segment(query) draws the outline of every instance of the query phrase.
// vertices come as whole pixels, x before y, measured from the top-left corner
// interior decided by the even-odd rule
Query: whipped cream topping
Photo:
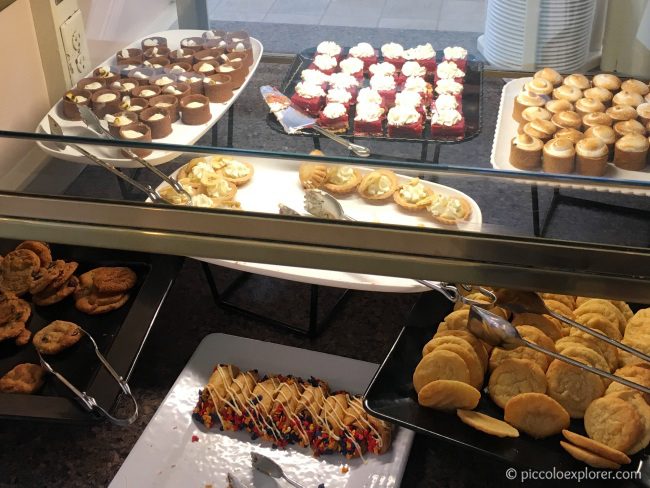
[[[593,137],[587,137],[578,141],[576,145],[576,151],[578,155],[586,157],[595,158],[600,158],[608,155],[608,149],[605,143],[600,139]]]
[[[195,178],[200,180],[204,178],[204,176],[209,175],[217,175],[213,167],[209,162],[205,161],[199,161],[191,170]]]
[[[347,184],[351,181],[356,178],[356,176],[353,168],[349,166],[338,166],[332,174],[328,177],[327,181],[332,184],[341,186]]]
[[[346,89],[359,86],[359,81],[353,76],[346,73],[335,73],[330,76],[330,83],[333,87]]]
[[[454,110],[458,108],[459,104],[456,97],[452,95],[448,94],[442,94],[437,97],[435,101],[435,106],[437,110],[450,110],[454,109]]]
[[[151,55],[155,56],[157,55],[159,51],[158,47],[155,47],[151,48],[151,52],[150,50]]]
[[[444,54],[444,58],[450,60],[462,60],[467,58],[467,50],[459,46],[454,46],[452,47],[448,47],[444,48],[443,52]]]
[[[431,123],[437,125],[452,126],[456,124],[462,120],[462,115],[455,109],[439,110],[436,104],[436,111],[433,112],[431,116]]]
[[[381,46],[381,53],[384,58],[393,59],[399,58],[403,57],[404,49],[401,44],[390,42],[392,43],[387,43]]]
[[[355,120],[360,121],[369,122],[373,122],[378,120],[383,116],[384,110],[379,103],[359,102],[356,107],[356,111]]]
[[[162,77],[157,79],[155,82],[156,85],[161,86],[167,85],[174,82],[174,80],[168,77],[164,76]]]
[[[427,198],[428,194],[424,186],[417,177],[408,183],[402,186],[399,191],[400,196],[407,202],[412,204],[416,204]]]
[[[127,125],[134,122],[128,117],[126,116],[116,116],[108,114],[105,116],[105,120],[115,126],[119,127]]]
[[[206,187],[206,192],[209,196],[218,198],[222,198],[228,196],[231,192],[231,184],[220,175],[215,175],[217,176],[211,177],[207,180],[203,180],[202,182]]]
[[[434,193],[431,198],[431,202],[427,209],[433,216],[440,217],[446,219],[453,220],[463,218],[465,217],[464,209],[460,199],[449,196],[446,196],[439,193]]]
[[[246,50],[246,46],[241,42],[237,42],[233,50],[235,52],[243,52]]]
[[[349,49],[349,54],[354,57],[362,58],[366,58],[370,57],[375,56],[375,51],[373,47],[368,43],[362,42]]]
[[[319,54],[314,58],[313,63],[316,67],[322,70],[331,70],[337,66],[337,61],[334,57],[324,54]]]
[[[113,101],[117,99],[117,95],[113,93],[104,93],[96,97],[96,101],[100,103],[107,103]]]
[[[425,43],[427,44],[417,46],[413,48],[404,51],[404,58],[408,60],[423,60],[432,59],[436,57],[436,52],[430,43]]]
[[[101,88],[102,88],[103,85],[101,83],[97,82],[91,82],[83,87],[83,89],[92,90],[97,90]]]
[[[415,91],[419,93],[426,93],[428,87],[428,83],[421,77],[412,76],[405,79],[403,91]]]
[[[369,70],[372,75],[376,75],[391,76],[395,74],[396,69],[394,65],[390,63],[386,62],[378,63],[372,64],[369,68]]]
[[[146,98],[154,96],[157,94],[156,91],[149,89],[144,89],[140,91],[138,95],[141,97],[145,97]]]
[[[336,43],[332,41],[324,41],[319,43],[317,47],[317,52],[321,54],[325,54],[329,56],[338,56],[341,52],[341,47]]]
[[[385,194],[391,191],[392,187],[392,182],[390,178],[384,174],[378,173],[370,178],[368,185],[365,190],[368,195],[373,196],[380,196]]]
[[[250,170],[249,166],[237,160],[228,160],[224,169],[224,174],[230,178],[240,178],[248,176],[250,174]]]
[[[175,65],[170,68],[170,72],[179,73],[186,72],[186,69],[183,67],[179,65]]]
[[[207,63],[201,63],[198,67],[198,71],[202,73],[212,71],[216,68],[211,64]]]
[[[143,109],[145,107],[138,105],[130,105],[126,107],[122,106],[122,108],[130,112],[137,112]]]
[[[203,56],[199,59],[201,60],[210,61],[215,59],[215,57],[211,55],[206,55],[208,56]],[[228,59],[227,56],[226,59]]]
[[[324,108],[322,112],[323,116],[329,119],[335,119],[343,116],[347,113],[346,109],[344,105],[340,103],[328,103]]]
[[[391,76],[380,75],[376,75],[370,78],[370,86],[374,89],[380,91],[392,90],[396,88],[396,83],[395,79]]]
[[[455,95],[460,94],[463,90],[463,85],[457,82],[452,79],[441,79],[436,83],[435,92],[440,95],[445,94],[450,94]]]
[[[114,89],[121,91],[127,91],[132,90],[136,86],[134,83],[130,82],[124,82],[116,81],[111,84],[111,88]]]
[[[312,84],[305,82],[300,82],[296,84],[295,91],[299,96],[306,98],[310,98],[321,97],[325,96],[322,86],[316,84]]]
[[[182,91],[173,86],[167,86],[167,87],[163,89],[163,92],[168,94],[179,95],[183,93]]]
[[[199,101],[195,101],[188,103],[186,106],[186,108],[191,108],[189,109],[195,108],[199,108],[204,106],[204,103],[198,102]]]
[[[147,119],[150,121],[155,121],[160,120],[165,118],[165,115],[161,113],[156,113],[154,114]]]
[[[408,61],[403,64],[401,71],[403,75],[407,77],[424,77],[426,74],[426,67],[422,66],[416,61]]]
[[[192,196],[191,203],[192,207],[207,208],[213,208],[213,202],[211,198],[206,195],[202,194]]]
[[[184,39],[181,44],[186,47],[194,47],[198,46],[198,43],[193,39]]]
[[[359,90],[357,97],[357,103],[367,103],[380,105],[383,103],[383,99],[377,90],[370,87],[366,87]]]
[[[341,61],[339,64],[341,71],[348,74],[352,74],[361,72],[364,68],[364,64],[362,60],[358,58],[353,57],[349,57]]]
[[[633,152],[640,152],[647,151],[650,144],[649,139],[639,134],[634,133],[630,133],[625,135],[618,140],[615,144],[616,148],[624,151]]]
[[[347,90],[340,88],[331,88],[327,93],[327,101],[335,103],[349,103],[353,95]]]
[[[222,65],[218,67],[218,71],[221,73],[227,73],[231,72],[235,70],[235,67],[234,67],[230,65]]]
[[[459,69],[455,62],[451,61],[443,61],[437,66],[436,73],[439,79],[460,78],[465,78],[465,73]]]
[[[147,79],[149,76],[149,74],[141,71],[137,71],[131,75],[135,78],[140,79]]]
[[[329,82],[329,75],[326,74],[319,70],[313,69],[306,69],[301,72],[301,79],[306,82],[312,84],[316,84],[320,85]],[[341,66],[342,68],[343,62],[342,60]]]
[[[413,107],[417,107],[422,105],[422,98],[420,93],[413,91],[405,91],[396,94],[395,105],[405,105]]]
[[[419,121],[421,117],[419,113],[413,107],[402,105],[397,105],[390,109],[387,115],[387,119],[389,124],[393,126],[401,126],[414,123]]]
[[[544,152],[550,155],[560,157],[570,157],[575,154],[575,150],[574,145],[572,141],[566,138],[554,138],[547,142],[544,146]]]
[[[121,132],[122,137],[128,139],[136,139],[141,137],[145,134],[134,130],[128,129]]]
[[[185,50],[181,48],[173,52],[174,57],[179,58],[186,58],[193,57],[193,53],[191,51],[185,52]]]
[[[127,49],[122,49],[120,52],[120,57],[123,58],[129,58],[130,56],[129,50]]]
[[[520,134],[513,139],[512,144],[516,146],[521,149],[528,150],[542,150],[543,144],[541,140],[524,133],[525,134]]]
[[[158,46],[159,44],[159,40],[155,38],[149,38],[144,40],[144,46],[151,47]]]

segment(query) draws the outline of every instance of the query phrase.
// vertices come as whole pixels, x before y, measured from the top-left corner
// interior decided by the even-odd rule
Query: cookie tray
[[[437,439],[442,439],[466,448],[497,458],[508,466],[538,470],[576,471],[585,469],[586,465],[576,460],[563,450],[559,443],[562,435],[536,440],[523,433],[517,438],[500,438],[483,433],[463,423],[454,412],[442,412],[420,406],[412,383],[412,375],[420,359],[423,346],[431,339],[438,325],[454,306],[438,293],[424,293],[413,308],[406,324],[369,386],[364,396],[366,409],[375,416]],[[618,480],[616,486],[650,486],[649,448],[633,456],[631,463],[620,470],[641,471],[641,480]],[[481,401],[475,410],[500,419],[503,419],[503,410],[491,401],[484,384]],[[571,420],[570,430],[585,435],[583,420]]]
[[[128,379],[159,310],[180,268],[183,258],[123,251],[56,245],[52,245],[53,258],[79,262],[76,276],[97,266],[129,266],[137,273],[138,280],[127,303],[121,308],[102,315],[87,315],[75,309],[71,296],[52,306],[43,307],[35,306],[31,301],[32,314],[27,327],[34,333],[52,321],[60,319],[77,323],[92,334],[101,351],[119,375]],[[43,388],[34,395],[0,393],[0,418],[76,422],[89,422],[101,419],[85,411],[67,389],[49,374]],[[98,404],[109,410],[116,404],[120,391],[119,386],[99,363],[89,342],[83,340],[70,349],[58,355],[47,357],[51,364],[79,389],[96,398]],[[28,362],[38,364],[38,357],[32,343],[19,348],[10,340],[0,343],[0,375],[4,374],[19,363]],[[20,243],[4,240],[0,244],[0,254],[4,255]]]
[[[483,63],[472,58],[471,57],[468,61],[462,101],[463,114],[466,126],[465,135],[461,137],[442,136],[436,138],[426,137],[430,132],[430,124],[428,120],[424,124],[423,136],[416,138],[397,138],[385,136],[358,136],[353,133],[355,106],[351,106],[350,119],[350,129],[339,136],[353,140],[371,140],[401,142],[427,142],[447,144],[453,144],[468,141],[478,136],[482,128]],[[315,48],[309,48],[297,54],[282,83],[280,91],[290,97],[294,94],[295,85],[301,80],[301,72],[309,66],[315,54]],[[275,131],[286,134],[284,129],[273,113],[268,113],[267,124]],[[321,137],[314,130],[302,130],[294,135]],[[363,87],[368,85],[368,78],[364,77]],[[383,133],[387,134],[385,126]],[[438,62],[443,60],[439,57]],[[347,48],[343,48],[346,53]]]

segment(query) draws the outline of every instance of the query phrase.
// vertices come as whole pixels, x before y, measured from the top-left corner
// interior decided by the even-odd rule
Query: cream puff
[[[398,181],[394,172],[390,170],[381,169],[370,172],[363,177],[357,189],[360,196],[364,199],[377,202],[384,201],[392,197],[398,186]]]
[[[393,195],[394,201],[402,208],[409,211],[416,211],[423,210],[429,202],[429,198],[432,194],[432,190],[424,185],[417,177],[399,186]]]
[[[586,137],[577,142],[575,149],[576,153],[575,165],[577,174],[588,176],[603,176],[607,170],[608,152],[607,145],[600,139],[593,137]]]
[[[516,168],[527,171],[532,170],[538,170],[541,166],[541,160],[544,144],[541,140],[526,134],[521,134],[512,139],[509,160],[510,164]]]
[[[555,69],[546,67],[538,71],[534,74],[534,78],[540,78],[545,79],[551,82],[554,86],[558,86],[562,84],[563,78]]]
[[[648,138],[634,133],[628,134],[620,138],[615,144],[614,159],[614,163],[618,168],[627,170],[638,171],[645,169],[649,145],[650,145]]]
[[[575,149],[574,145],[569,139],[563,138],[553,138],[544,145],[543,152],[543,170],[548,173],[569,173],[573,172],[575,164]]]

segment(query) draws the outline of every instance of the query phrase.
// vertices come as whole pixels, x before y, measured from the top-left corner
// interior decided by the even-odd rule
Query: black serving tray
[[[98,344],[99,349],[119,375],[128,379],[155,318],[181,266],[183,258],[177,257],[93,248],[58,245],[51,245],[53,258],[79,262],[76,276],[97,266],[128,266],[136,272],[138,278],[129,300],[123,307],[108,313],[94,316],[85,314],[75,309],[73,298],[69,297],[55,305],[44,307],[35,306],[28,296],[22,297],[31,302],[32,314],[27,327],[34,333],[52,321],[58,319],[74,322],[90,333]],[[84,410],[69,390],[52,375],[48,375],[44,386],[38,393],[31,395],[0,393],[0,418],[79,422],[86,422],[102,419]],[[114,406],[121,391],[118,385],[106,370],[102,369],[89,340],[82,338],[78,344],[58,355],[47,358],[54,369],[61,373],[79,389],[94,397],[100,405],[109,410]],[[20,347],[9,340],[0,343],[0,376],[4,374],[19,363],[27,362],[39,364],[38,356],[32,344]],[[0,254],[4,255],[15,248],[20,241],[4,241],[0,242]]]
[[[454,144],[470,140],[478,136],[482,127],[483,63],[469,56],[468,60],[462,100],[463,115],[465,119],[465,135],[461,137],[444,137],[433,138],[425,136],[430,134],[430,122],[427,118],[425,123],[422,137],[416,138],[393,138],[386,136],[360,136],[354,134],[354,120],[356,105],[351,105],[350,118],[350,127],[348,132],[336,135],[352,140],[372,140],[402,142],[430,142],[444,144]],[[316,52],[316,48],[309,48],[297,54],[280,87],[280,91],[289,97],[294,94],[295,86],[301,79],[301,72],[310,65]],[[286,134],[284,129],[273,113],[269,113],[267,120],[268,125],[275,131]],[[315,137],[320,137],[319,133],[310,129],[306,129],[295,133],[297,135]],[[368,79],[366,75],[363,86],[368,86]],[[442,58],[438,56],[437,62],[441,62]],[[384,134],[387,134],[386,128],[384,123]],[[378,62],[383,60],[380,54]],[[344,52],[349,51],[345,47]]]
[[[573,471],[584,470],[586,465],[576,460],[563,450],[558,442],[564,438],[560,435],[544,439],[536,440],[522,433],[519,438],[500,438],[483,433],[463,423],[454,412],[449,413],[426,408],[419,405],[412,383],[413,372],[420,360],[423,346],[430,340],[441,321],[453,309],[453,304],[438,293],[424,293],[412,310],[407,323],[371,382],[364,396],[365,407],[372,415],[428,436],[445,440],[499,459],[509,465],[538,470],[556,470]],[[645,450],[631,457],[633,462],[620,470],[643,472],[641,480],[617,480],[616,486],[650,486],[649,451]],[[504,411],[495,404],[484,390],[476,411],[502,419]],[[572,420],[569,429],[586,436],[582,420]]]

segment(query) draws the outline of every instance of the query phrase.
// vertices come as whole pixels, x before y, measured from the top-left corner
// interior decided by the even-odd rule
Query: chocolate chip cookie
[[[9,393],[16,393],[31,394],[40,389],[44,382],[45,370],[39,365],[27,363],[23,363],[16,366],[6,374],[0,378],[0,392]]]
[[[33,344],[40,353],[50,355],[57,354],[77,343],[81,338],[82,332],[76,324],[60,320],[56,320],[39,331],[34,335]]]
[[[18,249],[7,254],[0,265],[0,290],[12,292],[18,296],[24,295],[29,291],[33,275],[40,267],[40,259],[35,253],[27,249]]]
[[[16,247],[17,250],[22,249],[27,249],[35,253],[39,258],[41,267],[45,267],[49,265],[52,261],[52,257],[50,249],[48,244],[44,242],[38,241],[24,241]]]
[[[77,287],[79,282],[77,276],[71,276],[63,286],[49,291],[49,287],[41,293],[32,296],[33,304],[40,306],[45,306],[52,305],[61,301],[67,297],[73,294]]]

